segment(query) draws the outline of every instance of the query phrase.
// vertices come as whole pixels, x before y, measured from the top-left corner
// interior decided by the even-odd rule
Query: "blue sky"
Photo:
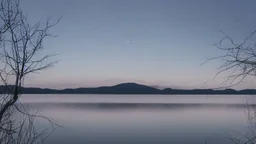
[[[158,85],[162,87],[185,88],[210,88],[219,86],[222,80],[221,76],[215,79],[213,78],[217,72],[217,67],[221,64],[217,61],[201,65],[206,59],[206,58],[216,56],[222,53],[212,46],[222,38],[221,30],[238,41],[250,34],[250,32],[256,29],[255,9],[256,1],[252,0],[42,0],[22,0],[22,6],[29,19],[32,23],[50,16],[54,22],[58,17],[63,16],[61,22],[51,30],[58,37],[51,39],[45,40],[45,49],[41,54],[51,53],[60,54],[51,60],[59,60],[59,63],[54,66],[54,68],[27,77],[26,86],[52,87],[54,88],[81,87],[111,85],[123,82],[136,82],[149,85]],[[254,87],[253,82],[248,81],[235,88],[243,88]]]

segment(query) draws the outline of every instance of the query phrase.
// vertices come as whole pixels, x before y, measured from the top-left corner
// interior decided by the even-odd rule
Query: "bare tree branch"
[[[0,75],[0,79],[4,86],[1,90],[0,101],[0,143],[13,144],[27,144],[42,143],[49,135],[45,134],[46,129],[38,133],[34,126],[34,122],[35,118],[42,118],[48,121],[51,124],[53,131],[57,125],[50,119],[46,117],[35,114],[31,114],[22,107],[22,104],[16,105],[22,93],[22,86],[27,75],[47,69],[53,66],[57,62],[49,62],[48,59],[56,55],[48,55],[40,56],[40,53],[44,48],[43,44],[45,39],[52,36],[50,29],[60,22],[59,18],[55,23],[51,23],[49,18],[44,22],[46,23],[38,22],[32,26],[20,8],[20,0],[0,0],[0,58],[1,62]],[[16,117],[17,113],[23,118],[18,122]]]
[[[221,84],[225,85],[228,84],[227,87],[231,87],[236,85],[240,83],[247,77],[252,76],[256,76],[256,44],[254,40],[253,39],[256,33],[256,29],[247,37],[240,43],[238,44],[229,36],[224,33],[225,32],[221,32],[224,36],[216,45],[215,43],[215,47],[223,52],[223,55],[222,55],[208,59],[202,64],[204,64],[207,62],[214,60],[221,60],[222,62],[215,77],[216,77],[223,73],[229,73],[229,76],[225,78],[224,82]]]

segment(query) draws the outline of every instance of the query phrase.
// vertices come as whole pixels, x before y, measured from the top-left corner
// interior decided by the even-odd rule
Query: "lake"
[[[52,134],[46,143],[60,143],[73,144],[77,143],[96,144],[174,144],[180,143],[185,144],[212,144],[234,144],[228,137],[239,137],[238,133],[245,134],[248,130],[247,106],[245,104],[249,105],[254,103],[254,97],[250,96],[203,95],[198,96],[194,95],[23,95],[20,101],[26,105],[28,105],[40,114],[52,118],[57,123],[65,127],[59,128]],[[45,123],[38,122],[39,127],[46,127]]]

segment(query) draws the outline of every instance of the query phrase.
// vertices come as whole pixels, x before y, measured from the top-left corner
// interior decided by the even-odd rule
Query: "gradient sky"
[[[52,60],[59,60],[59,63],[55,65],[52,69],[27,77],[26,86],[51,87],[55,88],[78,87],[86,87],[108,85],[113,85],[122,82],[136,82],[149,85],[156,85],[162,87],[185,88],[210,88],[218,86],[222,80],[221,77],[214,79],[219,62],[210,62],[204,65],[200,65],[209,57],[216,56],[222,54],[212,45],[219,41],[222,37],[220,30],[231,36],[236,40],[241,40],[252,32],[256,27],[256,18],[255,0],[22,0],[22,6],[29,19],[32,23],[50,16],[53,21],[62,16],[64,17],[59,24],[51,30],[56,35],[59,37],[45,41],[45,49],[43,53],[51,53],[60,54]],[[255,87],[254,82],[248,81],[235,88],[242,88]]]

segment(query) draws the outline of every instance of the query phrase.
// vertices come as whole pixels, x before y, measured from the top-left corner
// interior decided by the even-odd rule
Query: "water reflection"
[[[84,109],[82,108],[90,109],[97,109],[106,110],[113,109],[111,110],[131,109],[164,109],[162,110],[169,109],[169,110],[176,109],[187,109],[196,108],[200,109],[205,108],[211,108],[220,109],[225,108],[225,109],[229,108],[234,109],[238,109],[248,107],[256,107],[256,105],[254,104],[244,105],[246,104],[225,104],[209,103],[205,104],[205,103],[159,103],[73,103],[75,102],[71,103],[64,102],[66,103],[60,102],[62,103],[54,102],[48,103],[44,102],[40,103],[41,102],[35,102],[33,103],[23,103],[26,105],[36,107],[44,108],[44,109],[57,107],[60,108]]]
[[[230,135],[234,131],[243,133],[247,131],[248,122],[245,113],[245,104],[249,97],[241,96],[190,96],[145,96],[132,96],[124,95],[120,96],[116,95],[55,95],[51,96],[35,95],[29,95],[22,98],[22,102],[36,109],[40,110],[40,113],[50,117],[66,127],[65,131],[59,129],[51,138],[48,143],[76,143],[103,144],[107,143],[116,144],[124,143],[131,144],[139,144],[143,143],[156,144],[163,144],[178,143],[189,144],[194,143],[198,144],[203,143],[207,140],[209,144],[233,143],[225,137]],[[250,103],[250,107],[255,107],[254,103]]]

